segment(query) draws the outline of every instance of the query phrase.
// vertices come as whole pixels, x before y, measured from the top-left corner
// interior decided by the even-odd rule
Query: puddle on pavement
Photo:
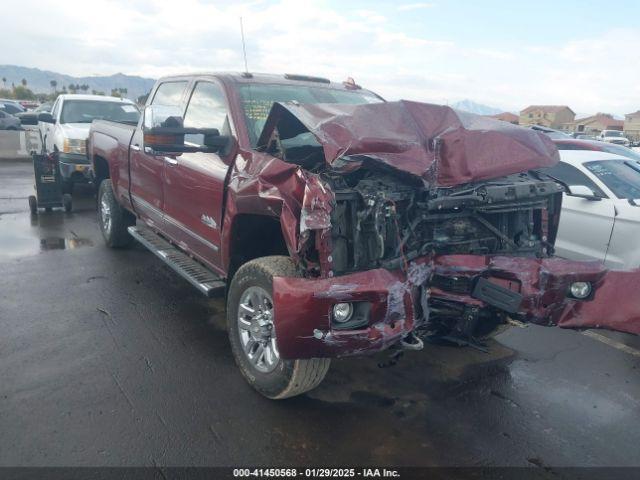
[[[93,242],[86,238],[79,237],[64,226],[65,218],[63,212],[53,212],[46,214],[31,217],[28,213],[6,214],[0,215],[0,261],[34,255],[51,250],[74,249],[86,246],[93,246]]]
[[[93,242],[91,240],[73,237],[73,238],[50,237],[40,239],[40,249],[43,251],[50,250],[71,249],[78,248],[84,246],[93,246]]]

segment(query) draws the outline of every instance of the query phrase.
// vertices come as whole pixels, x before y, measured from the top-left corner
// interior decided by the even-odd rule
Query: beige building
[[[623,126],[624,132],[627,137],[635,141],[640,140],[640,110],[633,113],[626,114]]]
[[[524,126],[533,125],[539,125],[557,129],[560,129],[562,126],[573,122],[575,118],[575,113],[567,105],[531,105],[520,112],[519,124]]]
[[[566,125],[564,129],[573,132],[583,133],[593,135],[597,135],[604,130],[623,130],[624,121],[615,119],[611,114],[603,113],[598,113],[595,115],[576,120]]]

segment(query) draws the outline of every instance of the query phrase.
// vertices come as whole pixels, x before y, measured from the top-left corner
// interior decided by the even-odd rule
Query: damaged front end
[[[523,260],[523,264],[535,263],[551,254],[561,200],[561,187],[549,179],[539,177],[533,173],[525,173],[456,188],[430,189],[411,179],[385,172],[362,168],[344,176],[328,173],[319,176],[325,191],[332,192],[331,209],[319,200],[313,215],[303,209],[305,224],[313,217],[315,225],[321,226],[317,217],[327,213],[326,227],[316,231],[313,251],[327,262],[319,262],[318,278],[277,278],[274,284],[278,314],[277,332],[281,353],[286,359],[354,354],[380,350],[401,341],[411,332],[420,337],[442,338],[459,343],[472,343],[489,335],[506,322],[506,315],[519,309],[518,292],[509,298],[509,278],[493,289],[475,290],[480,281],[503,273],[493,271],[488,260],[492,255]],[[351,304],[352,313],[347,321],[337,321],[333,312],[335,304]],[[464,269],[465,262],[447,267],[442,262],[452,258],[466,258],[467,264],[482,260],[484,268]]]
[[[557,162],[557,152],[543,136],[465,116],[437,107],[399,102],[397,106],[326,107],[276,106],[272,111],[260,141],[268,154],[298,165],[307,182],[300,209],[298,255],[304,278],[274,278],[275,329],[282,358],[303,358],[352,355],[378,351],[412,338],[443,339],[460,344],[477,344],[507,322],[507,316],[546,325],[570,325],[577,312],[584,312],[578,326],[590,324],[586,318],[600,309],[583,305],[600,301],[607,275],[615,275],[597,264],[572,262],[551,257],[559,220],[563,186],[533,170]],[[583,298],[572,297],[572,286],[578,282],[589,284],[589,294]],[[387,114],[380,122],[357,122],[358,117],[376,111]],[[388,135],[384,142],[365,130],[371,124]],[[491,140],[490,155],[479,149],[488,136]],[[411,127],[399,121],[409,116]]]

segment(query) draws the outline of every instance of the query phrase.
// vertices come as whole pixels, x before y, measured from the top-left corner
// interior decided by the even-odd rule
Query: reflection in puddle
[[[86,238],[80,237],[71,229],[71,225],[65,222],[66,218],[64,214],[55,212],[49,214],[32,217],[27,212],[13,214],[0,214],[0,262],[11,259],[23,257],[53,250],[74,249],[85,246],[93,246],[93,242]]]
[[[69,238],[52,237],[48,238],[44,238],[40,239],[40,249],[43,251],[61,249],[73,249],[78,248],[84,246],[93,246],[93,242],[89,239],[75,238]]]

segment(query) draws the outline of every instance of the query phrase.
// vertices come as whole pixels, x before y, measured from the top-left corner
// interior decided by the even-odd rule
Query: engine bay
[[[398,268],[418,257],[442,254],[506,254],[520,256],[533,256],[541,258],[552,255],[555,228],[549,228],[549,219],[555,217],[560,207],[562,187],[551,179],[532,172],[526,172],[484,182],[447,188],[428,189],[419,179],[398,178],[392,174],[360,169],[346,175],[322,174],[323,180],[329,184],[335,195],[335,204],[331,213],[332,262],[335,275],[361,270],[380,267],[390,269]]]

